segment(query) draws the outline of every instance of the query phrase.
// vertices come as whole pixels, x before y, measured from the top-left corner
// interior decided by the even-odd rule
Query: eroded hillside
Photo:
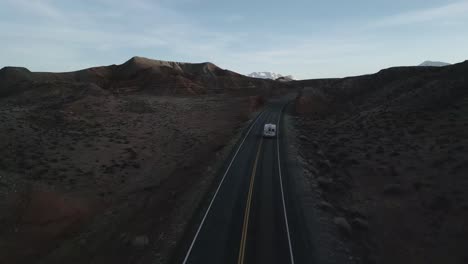
[[[301,81],[297,83],[304,88],[295,105],[297,127],[301,132],[301,155],[308,161],[309,183],[318,185],[323,199],[320,209],[329,213],[330,221],[334,221],[342,231],[344,240],[354,243],[353,249],[359,263],[465,263],[468,258],[465,247],[468,236],[468,230],[465,224],[468,220],[468,196],[466,190],[468,186],[468,141],[466,136],[468,132],[468,62],[442,68],[424,67],[391,68],[372,75],[338,79]]]
[[[193,64],[164,62],[135,57],[122,65],[94,68],[68,73],[35,73],[23,68],[5,68],[0,71],[0,218],[2,225],[0,232],[0,263],[137,263],[167,262],[193,213],[213,180],[218,166],[228,153],[236,137],[263,102],[263,98],[282,91],[286,87],[273,81],[259,81],[219,68],[211,63]]]

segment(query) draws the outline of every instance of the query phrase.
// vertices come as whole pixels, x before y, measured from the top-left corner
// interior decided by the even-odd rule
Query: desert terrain
[[[335,224],[343,240],[350,244],[354,258],[350,259],[350,263],[468,263],[466,247],[468,239],[468,153],[468,61],[445,67],[402,67],[386,69],[375,74],[341,79],[304,80],[295,83],[304,89],[297,98],[293,107],[295,128],[300,132],[297,138],[300,156],[305,160],[308,172],[307,180],[311,190],[319,193],[318,210],[327,215],[328,221]]]
[[[297,146],[297,153],[287,158],[302,160],[305,172],[291,176],[318,211],[316,217],[332,226],[311,235],[327,237],[318,241],[328,244],[321,255],[323,263],[341,263],[343,258],[352,263],[467,263],[468,219],[468,138],[468,62],[442,67],[399,67],[382,70],[375,74],[339,79],[323,79],[286,82],[249,78],[208,63],[193,64],[152,60],[135,56],[124,64],[98,67],[67,73],[32,72],[25,68],[7,67],[0,70],[0,227],[0,263],[170,263],[175,256],[194,215],[201,207],[238,137],[268,98],[290,92],[301,91],[287,108],[286,131],[288,144]]]
[[[68,73],[35,73],[23,68],[6,67],[0,70],[0,213],[0,263],[155,263],[168,262],[190,219],[212,182],[219,166],[229,152],[239,133],[262,105],[264,98],[281,92],[286,86],[273,81],[250,78],[222,69],[210,63],[192,64],[158,61],[135,57],[123,64],[99,67]]]

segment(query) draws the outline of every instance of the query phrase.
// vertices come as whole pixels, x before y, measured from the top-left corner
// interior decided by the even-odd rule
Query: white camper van
[[[264,125],[264,129],[263,136],[266,137],[275,137],[276,135],[276,125],[274,124],[266,124]]]

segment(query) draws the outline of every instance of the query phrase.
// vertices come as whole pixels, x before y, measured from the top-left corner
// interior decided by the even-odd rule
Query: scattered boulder
[[[81,240],[80,238],[78,242],[79,244],[79,245],[84,247],[85,246],[88,244],[88,240],[85,238],[81,238]]]
[[[308,170],[314,175],[318,175],[319,174],[319,170],[314,166],[308,166]],[[309,164],[312,164],[313,161],[312,162],[310,159]]]
[[[347,213],[353,218],[359,218],[364,219],[366,218],[366,214],[361,211],[362,210],[354,209],[349,209],[351,210],[347,210]]]
[[[345,162],[348,166],[352,166],[360,164],[359,163],[359,161],[353,158],[348,158],[350,159],[346,159]]]
[[[317,180],[318,185],[322,188],[325,189],[329,189],[332,183],[332,181],[333,180],[322,177],[318,177]]]
[[[144,235],[140,235],[140,236],[135,237],[132,242],[132,245],[136,247],[144,247],[148,245],[149,244],[149,240],[148,236]]]
[[[382,146],[378,146],[376,150],[376,153],[379,154],[386,152],[385,151],[383,147]]]
[[[334,223],[342,233],[347,235],[351,235],[352,231],[352,228],[348,222],[344,217],[335,217],[333,221],[334,221]]]
[[[321,169],[325,169],[327,170],[331,169],[332,166],[330,161],[327,159],[323,160],[318,160],[317,165],[318,163],[318,165]]]
[[[442,195],[437,195],[436,197],[432,199],[432,200],[429,204],[428,208],[431,210],[436,211],[442,211],[447,210],[452,207],[450,206],[452,205],[451,202],[446,196]]]
[[[384,186],[384,188],[383,193],[387,195],[398,195],[403,193],[404,192],[403,187],[399,184],[388,184]]]
[[[318,146],[319,146],[317,141],[316,140],[312,140],[311,143],[314,148],[318,148]]]
[[[323,157],[324,156],[324,152],[320,149],[316,151],[316,154]]]
[[[120,238],[124,244],[129,244],[131,241],[130,242],[131,238],[130,238],[128,233],[121,233],[120,236]],[[133,244],[133,241],[132,242]]]
[[[321,201],[318,205],[318,207],[324,211],[332,211],[334,209],[333,205],[325,201]]]
[[[351,225],[357,228],[357,229],[366,230],[369,228],[369,224],[366,220],[356,217],[358,218],[354,218],[351,223],[353,224]]]

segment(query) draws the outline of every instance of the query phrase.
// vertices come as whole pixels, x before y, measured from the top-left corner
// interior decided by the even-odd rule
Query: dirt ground
[[[222,158],[230,141],[248,119],[255,107],[256,98],[219,95],[209,95],[194,97],[168,96],[154,96],[140,93],[118,96],[91,84],[44,84],[16,95],[0,98],[0,257],[0,263],[154,263],[167,262],[190,217],[209,185],[216,165]]]
[[[468,137],[468,89],[465,63],[442,69],[393,69],[374,75],[312,84],[296,101],[295,127],[300,131],[300,153],[307,161],[308,171],[320,188],[321,198],[320,209],[330,213],[330,219],[341,231],[343,240],[352,244],[352,251],[357,263],[468,263],[468,192]]]

